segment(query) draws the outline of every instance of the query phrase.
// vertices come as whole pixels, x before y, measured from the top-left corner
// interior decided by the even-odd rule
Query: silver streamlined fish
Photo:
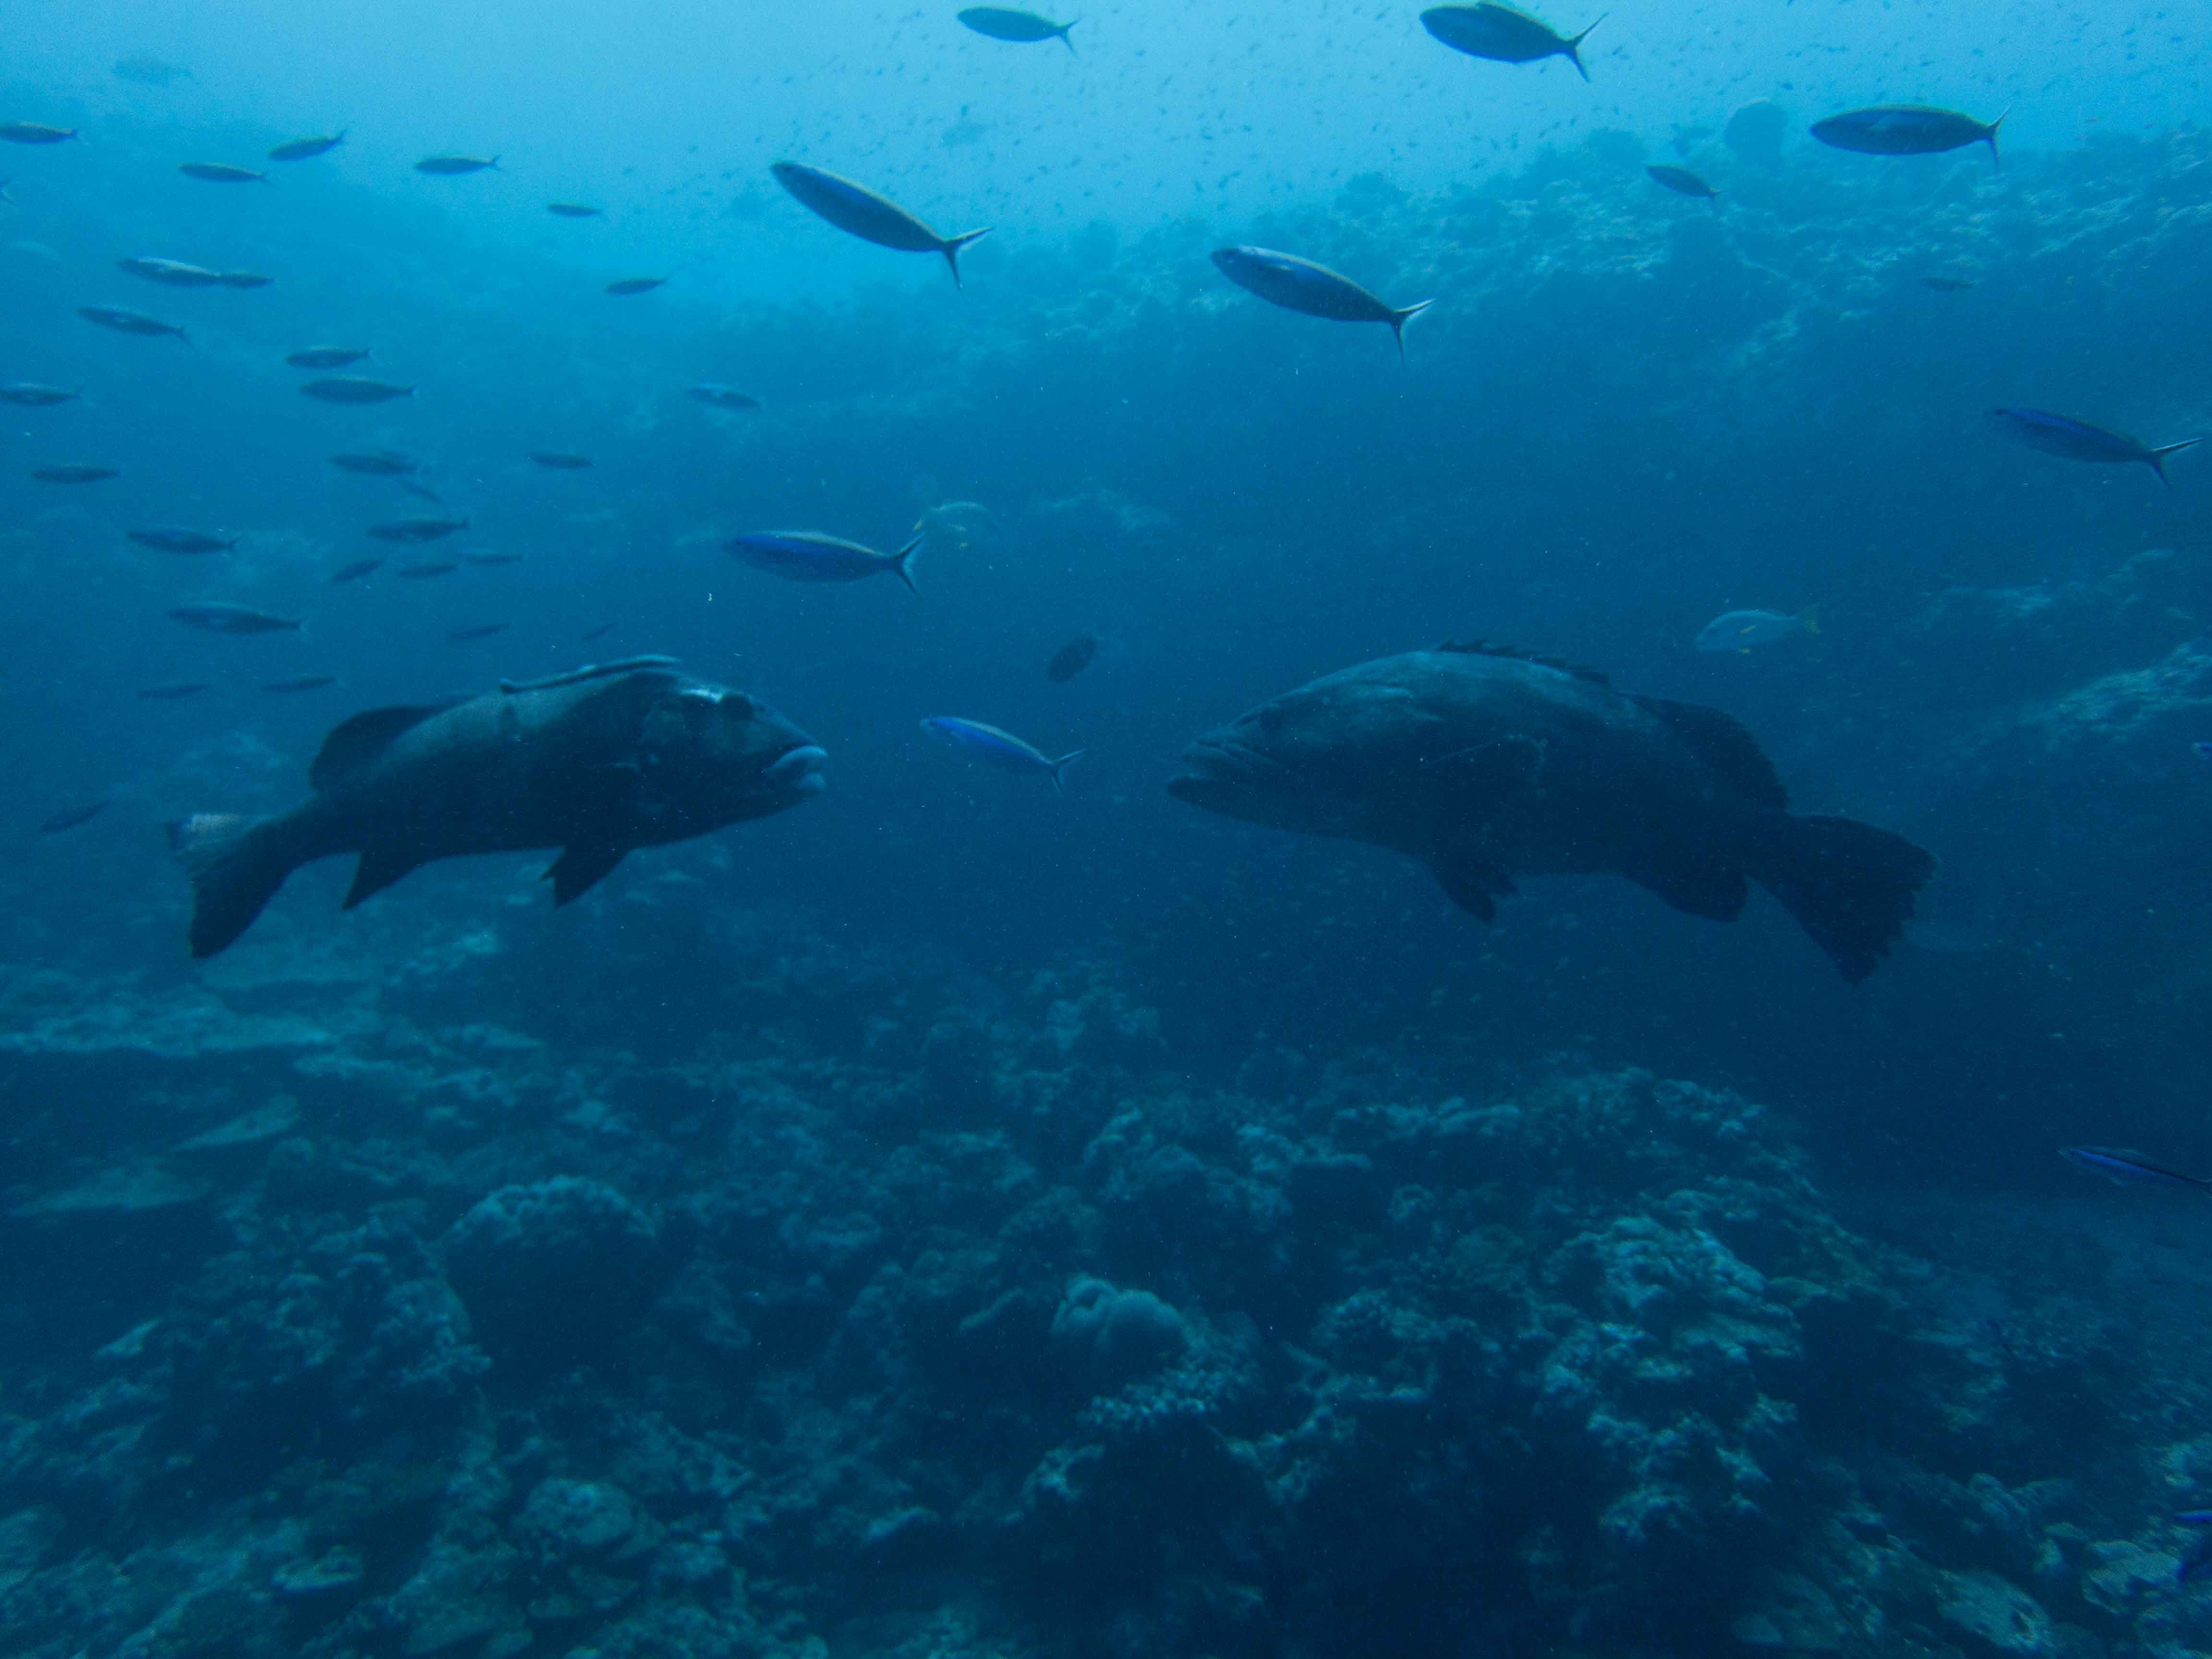
[[[1402,307],[1394,307],[1355,282],[1312,261],[1293,255],[1249,245],[1218,248],[1209,257],[1219,270],[1233,283],[1278,307],[1332,320],[1381,322],[1391,326],[1402,360],[1404,324],[1434,303],[1426,300]]]
[[[1602,15],[1574,36],[1565,36],[1528,13],[1496,0],[1480,0],[1480,3],[1441,5],[1422,12],[1421,21],[1430,33],[1444,45],[1469,56],[1515,64],[1541,61],[1553,56],[1566,57],[1586,82],[1590,79],[1578,52],[1582,42],[1603,18]]]
[[[327,736],[310,769],[313,798],[286,813],[258,821],[202,813],[170,825],[170,839],[193,883],[191,952],[202,958],[225,949],[246,930],[295,867],[322,858],[355,853],[360,859],[344,905],[349,908],[433,859],[560,848],[548,871],[556,905],[568,903],[599,881],[632,849],[687,840],[794,806],[823,787],[823,751],[788,720],[741,692],[696,680],[669,666],[614,665],[454,702],[373,709],[343,722]]]
[[[1898,836],[1840,817],[1792,817],[1783,785],[1752,736],[1725,713],[1619,691],[1595,672],[1480,644],[1450,644],[1364,664],[1305,684],[1201,738],[1184,754],[1185,771],[1167,786],[1179,799],[1234,818],[1395,848],[1425,863],[1455,903],[1486,921],[1520,876],[1609,872],[1624,875],[1686,913],[1723,921],[1741,915],[1754,880],[1775,895],[1851,983],[1867,977],[1899,935],[1936,860]]]
[[[990,232],[988,227],[946,238],[898,204],[854,181],[818,168],[792,161],[779,161],[770,167],[777,180],[801,204],[836,227],[870,242],[898,251],[940,252],[945,259],[957,288],[961,282],[957,254],[965,246]]]

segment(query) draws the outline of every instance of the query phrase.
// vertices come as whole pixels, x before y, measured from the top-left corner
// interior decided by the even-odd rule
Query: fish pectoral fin
[[[410,852],[396,848],[371,848],[362,851],[351,885],[341,908],[349,910],[408,874],[422,861]]]
[[[1471,858],[1440,855],[1429,860],[1429,866],[1447,895],[1457,906],[1486,923],[1495,919],[1497,898],[1512,894],[1516,890],[1512,878],[1504,870]]]
[[[576,844],[565,847],[560,857],[544,872],[544,878],[553,881],[555,907],[564,906],[584,893],[610,873],[627,854],[628,848],[601,844]]]

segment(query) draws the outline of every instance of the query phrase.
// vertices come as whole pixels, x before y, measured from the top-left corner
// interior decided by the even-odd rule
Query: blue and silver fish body
[[[760,408],[759,400],[733,386],[714,383],[697,383],[689,388],[689,395],[697,401],[716,408],[748,410]]]
[[[1443,44],[1467,55],[1508,64],[1534,63],[1554,56],[1565,56],[1586,82],[1590,79],[1579,55],[1579,45],[1603,18],[1603,15],[1572,37],[1564,36],[1534,16],[1498,0],[1480,0],[1480,3],[1439,5],[1422,12],[1421,21],[1429,33]]]
[[[1830,146],[1863,154],[1893,155],[1943,153],[1976,143],[1987,143],[1995,166],[1998,159],[1996,133],[2009,110],[1986,124],[1956,111],[1916,105],[1875,106],[1846,112],[1814,123],[1809,132],[1817,140]]]
[[[924,718],[920,724],[927,734],[1006,770],[1029,773],[1043,772],[1049,776],[1056,793],[1064,794],[1063,769],[1087,752],[1079,749],[1054,759],[1022,739],[996,726],[956,717],[938,716]]]
[[[912,592],[919,594],[911,568],[926,535],[915,533],[894,553],[885,554],[854,542],[815,532],[778,531],[748,532],[732,538],[726,544],[726,551],[754,568],[790,580],[821,582],[854,581],[888,572],[896,575]]]
[[[1276,251],[1249,246],[1235,246],[1215,250],[1210,258],[1230,281],[1276,306],[1330,320],[1387,323],[1392,329],[1403,357],[1403,324],[1434,302],[1427,300],[1403,307],[1393,307],[1357,283],[1309,259]]]
[[[2212,1193],[2212,1180],[2192,1176],[2154,1164],[2130,1150],[2081,1146],[2060,1148],[2060,1156],[2069,1163],[2120,1185],[2148,1186]]]
[[[88,321],[118,332],[139,336],[173,336],[180,339],[187,337],[185,327],[120,307],[78,307],[78,314]]]
[[[136,256],[117,261],[119,269],[148,280],[180,288],[202,288],[219,285],[224,281],[222,273],[185,262],[158,257]]]
[[[1059,24],[1036,14],[1015,9],[995,7],[970,7],[956,14],[957,20],[972,31],[999,41],[1027,44],[1058,39],[1073,53],[1074,50],[1068,32],[1079,19]]]
[[[1716,617],[1701,629],[1694,642],[1697,650],[1706,653],[1747,652],[1757,647],[1802,633],[1819,633],[1816,605],[1794,616],[1765,610],[1736,610]]]
[[[2071,459],[2100,464],[2144,463],[2170,485],[2164,465],[2165,456],[2200,444],[2203,440],[2193,437],[2163,446],[2149,446],[2131,435],[2050,411],[2022,407],[1996,407],[1987,411],[1990,421],[2000,432],[2030,448]]]
[[[946,238],[896,204],[854,181],[821,169],[793,161],[779,161],[770,168],[780,183],[805,206],[835,226],[873,244],[899,251],[941,252],[958,287],[961,283],[957,256],[963,247],[989,233],[989,227]]]

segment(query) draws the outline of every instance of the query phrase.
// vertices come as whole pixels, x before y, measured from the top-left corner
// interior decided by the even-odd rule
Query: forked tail
[[[167,826],[171,848],[185,866],[193,888],[194,907],[189,937],[192,957],[202,959],[222,951],[245,932],[296,866],[271,830],[270,822],[232,815],[200,813],[174,821]]]
[[[1050,777],[1056,793],[1064,795],[1066,791],[1063,778],[1064,769],[1083,757],[1088,750],[1079,750],[1064,755],[1048,763]]]
[[[1935,857],[1899,836],[1846,818],[1836,817],[1778,817],[1745,861],[1746,872],[1769,890],[1830,957],[1846,981],[1856,985],[1872,973],[1913,914],[1917,892],[1936,871]]]
[[[1428,300],[1392,311],[1390,320],[1402,362],[1405,358],[1404,326],[1407,322],[1434,304],[1434,300]]]
[[[1984,141],[1987,143],[1991,151],[1993,168],[2002,167],[1997,143],[1997,131],[2009,112],[2009,107],[1988,125],[1982,135]]]
[[[1583,41],[1610,14],[1601,14],[1600,17],[1595,20],[1577,34],[1564,40],[1564,53],[1574,65],[1583,80],[1588,82],[1590,78],[1580,55],[1579,49]]]
[[[2165,469],[2164,458],[2167,455],[2195,447],[2204,441],[2200,437],[2194,437],[2169,444],[2148,448],[2144,459],[2165,483],[2171,487],[2171,481]]]
[[[946,259],[957,288],[962,286],[957,258],[958,252],[968,245],[990,233],[991,226],[944,240],[940,250]]]
[[[919,589],[913,574],[913,565],[927,539],[927,529],[919,528],[891,557],[893,571],[910,591],[919,597]]]

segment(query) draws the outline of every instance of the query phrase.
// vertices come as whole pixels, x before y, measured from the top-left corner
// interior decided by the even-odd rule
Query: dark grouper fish
[[[1355,282],[1321,265],[1300,257],[1255,246],[1240,246],[1218,249],[1209,257],[1224,275],[1239,286],[1279,307],[1333,320],[1383,322],[1392,327],[1402,358],[1404,353],[1403,328],[1405,322],[1434,303],[1426,300],[1405,307],[1393,307]]]
[[[289,812],[258,822],[203,813],[170,825],[171,842],[190,871],[196,900],[189,940],[194,957],[213,956],[240,936],[295,868],[323,857],[359,854],[349,909],[432,859],[556,848],[562,854],[548,870],[556,905],[569,902],[602,878],[633,848],[684,841],[792,807],[823,787],[823,751],[787,720],[743,694],[690,678],[659,660],[617,662],[461,701],[374,709],[348,719],[327,736],[309,771],[314,796]]]
[[[957,254],[967,245],[988,234],[989,227],[946,238],[897,204],[850,179],[803,164],[783,161],[772,165],[771,172],[787,191],[804,205],[831,224],[870,242],[898,251],[939,252],[945,257],[958,287],[961,283]]]
[[[1897,836],[1844,817],[1790,816],[1783,785],[1750,735],[1722,712],[1616,691],[1598,674],[1480,645],[1450,645],[1370,662],[1307,684],[1197,741],[1169,791],[1190,804],[1246,821],[1393,848],[1426,863],[1456,903],[1486,921],[1518,876],[1613,872],[1647,887],[1679,910],[1718,921],[1734,921],[1747,902],[1748,878],[1771,890],[1852,983],[1870,975],[1913,912],[1915,895],[1936,868],[1932,856]]]

